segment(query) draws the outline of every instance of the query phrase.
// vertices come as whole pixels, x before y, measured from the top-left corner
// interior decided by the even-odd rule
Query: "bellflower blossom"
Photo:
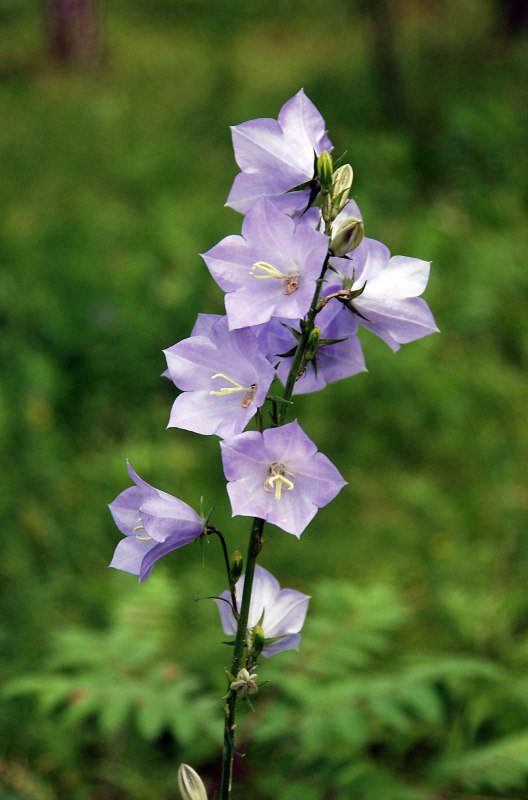
[[[229,330],[226,317],[220,317],[215,320],[198,320],[191,337],[181,341],[164,351],[167,361],[168,368],[165,374],[184,392],[176,398],[172,408],[168,427],[177,427],[203,434],[216,434],[222,437],[230,437],[241,432],[260,406],[264,404],[267,392],[274,377],[274,370],[259,349],[257,338],[249,329]]]
[[[272,317],[299,319],[308,312],[319,276],[328,250],[328,239],[324,234],[314,229],[312,225],[294,221],[287,215],[277,210],[269,200],[263,198],[253,206],[245,217],[242,226],[242,235],[229,235],[202,256],[213,277],[222,290],[226,292],[225,304],[230,330],[265,323]]]
[[[330,277],[325,289],[325,297],[343,289],[349,289],[352,294],[358,292],[357,296],[351,298],[341,309],[341,317],[348,320],[349,332],[354,334],[359,324],[379,335],[395,352],[401,345],[438,331],[434,318],[425,300],[419,297],[426,288],[430,269],[430,262],[403,256],[390,256],[390,252],[384,244],[372,239],[364,239],[348,258],[330,258],[330,264],[337,275],[335,280]]]
[[[261,566],[256,565],[254,576],[247,628],[250,632],[258,623],[262,627],[265,639],[282,638],[264,645],[261,655],[268,657],[276,653],[290,649],[297,649],[301,639],[300,631],[304,623],[310,597],[298,591],[286,588],[281,590],[278,582],[274,576]],[[223,630],[226,635],[236,635],[237,623],[230,602],[230,591],[224,591],[216,602],[219,610]],[[236,582],[236,598],[242,598],[245,574]]]
[[[136,485],[123,491],[109,506],[116,525],[126,538],[120,541],[116,548],[110,567],[139,575],[139,583],[148,577],[156,561],[171,551],[178,549],[198,538],[203,533],[204,523],[200,516],[184,502],[166,493],[151,486],[139,477],[127,461],[127,467],[130,477]]]
[[[315,321],[320,330],[321,342],[313,360],[307,364],[304,372],[294,385],[293,394],[301,394],[321,390],[328,384],[351,376],[367,370],[359,338],[350,332],[349,320],[341,314],[341,305],[334,301],[325,306],[318,314]],[[296,347],[298,339],[287,326],[280,321],[273,319],[266,327],[265,339],[269,358],[272,364],[278,363],[276,374],[285,385],[294,356],[284,355]],[[293,328],[300,334],[299,325],[295,324]],[[325,340],[343,340],[325,344]],[[265,338],[261,332],[260,339]]]
[[[299,537],[320,508],[330,502],[346,483],[336,468],[325,455],[317,451],[317,447],[302,430],[298,423],[294,421],[280,427],[266,429],[262,432],[248,431],[220,442],[224,472],[228,482],[227,487],[233,515],[258,517],[278,526],[287,532]]]
[[[325,122],[318,110],[301,89],[297,94],[283,105],[276,120],[269,118],[251,120],[232,127],[232,138],[236,162],[242,171],[235,178],[226,205],[244,214],[260,197],[269,197],[277,207],[289,214],[302,212],[307,205],[310,197],[310,190],[288,191],[313,180],[315,157],[320,155],[323,150],[332,151],[332,144],[327,136]]]

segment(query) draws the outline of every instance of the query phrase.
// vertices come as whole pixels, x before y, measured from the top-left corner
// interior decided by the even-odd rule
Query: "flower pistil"
[[[283,487],[287,491],[293,490],[296,478],[294,474],[285,468],[284,465],[279,462],[274,462],[269,468],[269,475],[263,483],[263,487],[266,492],[270,492],[274,491],[276,500],[280,500]],[[291,480],[285,476],[288,475],[294,480]]]
[[[256,274],[252,271],[248,274],[257,279],[277,279],[282,280],[282,292],[287,295],[294,293],[299,287],[299,275],[296,273],[286,274],[282,272],[277,268],[267,262],[259,261],[253,264],[253,270],[261,270],[265,274]]]
[[[222,378],[226,381],[231,384],[231,386],[221,387],[221,390],[212,390],[208,393],[211,395],[223,396],[240,392],[245,392],[241,400],[241,406],[245,408],[249,407],[255,396],[257,391],[257,383],[253,384],[249,387],[243,387],[240,383],[229,377],[223,373],[217,373],[211,376],[211,379]]]

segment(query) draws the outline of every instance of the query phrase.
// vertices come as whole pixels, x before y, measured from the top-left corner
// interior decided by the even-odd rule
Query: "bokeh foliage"
[[[1,671],[7,682],[0,713],[0,787],[8,800],[168,800],[176,796],[175,767],[184,758],[217,785],[226,653],[212,601],[193,599],[225,589],[216,545],[190,547],[167,559],[140,588],[131,576],[105,570],[118,537],[105,505],[128,484],[125,456],[145,479],[197,507],[202,494],[232,547],[244,547],[248,520],[230,519],[216,440],[164,428],[175,389],[164,379],[161,349],[188,335],[197,311],[222,312],[222,296],[197,255],[239,228],[240,216],[222,207],[235,171],[227,126],[257,116],[272,116],[302,86],[322,111],[338,153],[345,149],[355,170],[354,190],[370,235],[387,243],[392,252],[434,260],[427,296],[443,334],[404,347],[396,356],[372,336],[362,337],[370,372],[296,401],[296,415],[350,483],[336,500],[319,513],[300,541],[270,527],[261,560],[282,582],[314,597],[300,654],[278,655],[260,671],[272,680],[252,713],[241,715],[248,757],[239,763],[239,797],[318,800],[501,797],[524,798],[528,791],[527,577],[527,453],[528,281],[527,269],[528,132],[525,122],[528,57],[526,35],[506,28],[504,6],[487,0],[435,3],[416,0],[279,0],[271,6],[258,0],[108,2],[104,15],[104,60],[98,67],[78,68],[54,64],[46,52],[44,10],[36,0],[0,0],[0,160],[0,272],[0,441],[3,484],[0,506],[7,529],[2,565]]]

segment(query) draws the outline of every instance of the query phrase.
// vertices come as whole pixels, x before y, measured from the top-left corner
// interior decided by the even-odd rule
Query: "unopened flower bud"
[[[330,154],[324,149],[319,156],[317,162],[317,171],[322,193],[326,194],[330,192],[332,187],[332,177],[333,163]]]
[[[230,684],[230,689],[236,692],[237,696],[243,699],[249,694],[253,694],[257,693],[258,689],[256,682],[258,675],[255,673],[251,675],[246,668],[242,668],[239,672],[235,681]]]
[[[263,629],[260,625],[256,625],[252,631],[252,640],[253,642],[251,650],[251,654],[255,657],[261,653],[265,643],[265,637]]]
[[[353,180],[353,171],[350,164],[344,164],[335,171],[333,175],[332,186],[332,196],[333,204],[336,214],[343,208],[347,201],[349,193]]]
[[[330,243],[330,250],[334,256],[343,256],[355,249],[362,242],[364,235],[364,229],[362,220],[352,217],[342,224]]]
[[[230,575],[231,581],[234,585],[238,579],[241,575],[243,570],[243,558],[239,550],[233,552],[230,561]]]
[[[314,357],[316,353],[319,346],[321,335],[321,331],[319,327],[315,326],[310,333],[304,355],[306,362],[311,361]]]
[[[183,800],[207,800],[207,796],[205,787],[200,777],[193,768],[186,764],[182,763],[179,767],[178,772],[178,785]]]

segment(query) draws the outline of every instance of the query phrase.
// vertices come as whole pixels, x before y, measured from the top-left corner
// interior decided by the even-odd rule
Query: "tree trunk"
[[[58,61],[73,63],[96,63],[101,55],[100,18],[99,0],[49,0],[49,31],[51,52]]]

